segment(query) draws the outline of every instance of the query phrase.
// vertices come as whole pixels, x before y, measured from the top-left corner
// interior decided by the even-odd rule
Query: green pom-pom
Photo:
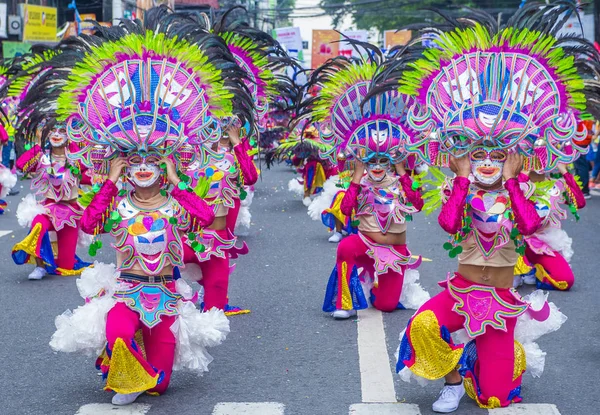
[[[573,214],[575,214],[577,212],[577,208],[573,205],[569,205],[570,212]]]
[[[417,181],[413,181],[412,185],[411,187],[413,191],[414,191],[418,190],[421,186],[421,184]]]
[[[510,238],[513,239],[517,238],[519,234],[519,232],[517,228],[513,228],[510,233]]]
[[[463,251],[463,247],[459,245],[455,247],[454,250],[457,254],[461,254]]]
[[[351,222],[351,226],[354,227],[358,227],[360,225],[360,221],[359,220],[355,220]]]
[[[160,164],[161,169],[166,170],[167,166],[165,162],[164,162]]]
[[[240,200],[245,200],[247,196],[247,192],[245,190],[241,190],[240,195]]]
[[[97,252],[97,250],[94,243],[92,244],[91,244],[88,250],[89,255],[93,257],[96,256]]]
[[[167,192],[163,189],[161,189],[160,192],[161,196],[165,197],[167,196]]]
[[[189,232],[187,236],[188,236],[188,239],[194,241],[196,239],[197,235],[193,232]]]
[[[457,256],[457,252],[453,249],[451,250],[450,250],[448,254],[450,258],[455,258]]]
[[[96,241],[96,249],[101,249],[103,245],[101,240],[97,240],[99,241]]]
[[[188,184],[183,181],[180,181],[177,186],[180,190],[186,190],[188,186],[186,185]]]
[[[469,224],[469,226],[472,222],[472,218],[470,216],[466,216],[464,219],[465,224]]]
[[[453,244],[449,242],[447,242],[443,244],[443,248],[446,250],[451,250],[453,248]]]
[[[236,168],[235,166],[231,166],[229,169],[229,172],[233,174],[234,173],[236,172]]]
[[[101,185],[97,183],[92,186],[92,190],[94,193],[98,193],[101,188]]]
[[[182,174],[179,176],[181,181],[186,183],[187,184],[191,181],[190,177],[184,174]]]
[[[117,221],[120,217],[120,215],[118,211],[112,211],[110,215],[110,219],[114,221]]]
[[[520,255],[524,255],[525,251],[526,250],[525,245],[522,245],[516,248],[516,252],[520,254]]]
[[[408,215],[408,213],[405,217],[405,219],[407,222],[411,222],[413,218],[412,219],[412,215]]]
[[[104,225],[104,230],[105,232],[109,232],[111,231],[113,226],[113,222],[112,220],[108,220]]]
[[[77,175],[79,175],[80,171],[78,167],[72,166],[71,169],[72,174]]]
[[[175,217],[170,217],[168,220],[170,224],[174,225],[178,224],[178,219]]]
[[[191,244],[192,249],[196,250],[196,248],[201,244],[197,241],[193,241]]]
[[[198,244],[198,245],[194,247],[194,251],[200,253],[201,253],[205,252],[206,248],[203,244]]]
[[[118,192],[118,196],[120,197],[124,197],[127,193],[128,192],[124,189],[122,189]]]
[[[26,151],[31,149],[32,147],[33,146],[29,143],[25,144],[24,148]]]

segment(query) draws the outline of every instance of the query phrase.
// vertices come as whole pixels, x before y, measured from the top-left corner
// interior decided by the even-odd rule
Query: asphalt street
[[[362,402],[356,319],[335,321],[321,310],[325,286],[334,264],[336,245],[327,242],[328,233],[323,225],[311,220],[299,197],[287,191],[287,183],[295,175],[288,167],[277,166],[264,171],[251,208],[253,225],[249,235],[243,238],[250,246],[250,254],[239,259],[230,283],[230,302],[251,309],[252,314],[231,317],[231,333],[224,344],[210,351],[214,358],[210,372],[201,377],[183,372],[175,372],[168,392],[160,397],[141,396],[138,400],[141,414],[212,414],[221,403],[240,402],[259,403],[268,402],[283,405],[286,415],[347,415],[351,406]],[[32,266],[15,266],[10,255],[13,244],[25,236],[26,230],[19,227],[14,212],[19,201],[29,190],[29,182],[19,182],[21,194],[7,198],[10,209],[0,219],[0,230],[13,232],[0,238],[0,306],[0,325],[2,332],[0,339],[0,415],[47,414],[120,413],[104,409],[89,413],[79,409],[90,404],[110,404],[111,394],[102,390],[103,384],[92,359],[79,355],[54,353],[48,345],[57,315],[83,304],[73,277],[47,277],[40,281],[28,281]],[[599,413],[596,401],[600,376],[600,313],[598,309],[600,233],[600,197],[589,200],[578,224],[571,219],[563,225],[573,239],[575,253],[572,262],[577,281],[571,292],[552,292],[549,297],[570,318],[559,331],[543,337],[538,343],[547,354],[545,370],[540,380],[524,375],[523,390],[524,404],[555,404],[562,415],[590,415]],[[433,216],[416,215],[408,230],[409,250],[431,260],[420,267],[421,283],[433,295],[441,290],[436,283],[457,266],[442,247],[446,237]],[[394,374],[397,402],[418,405],[421,414],[428,415],[441,386],[440,382],[424,387],[403,382]],[[398,311],[383,316],[390,369],[394,367],[398,337],[413,311]],[[465,396],[456,414],[487,414]],[[95,260],[114,263],[114,252],[106,242]],[[252,414],[271,415],[261,410]],[[86,252],[79,252],[82,257],[89,259]],[[235,411],[221,413],[237,415]]]

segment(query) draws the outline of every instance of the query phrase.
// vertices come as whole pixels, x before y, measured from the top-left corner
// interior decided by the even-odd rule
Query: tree
[[[521,4],[521,0],[402,0],[321,0],[320,6],[332,17],[334,26],[338,27],[344,17],[350,16],[357,29],[363,29],[367,30],[375,28],[379,31],[399,29],[409,24],[423,22],[427,19],[438,19],[434,13],[422,9],[435,8],[443,10],[457,10],[463,7],[470,7],[486,9],[493,7],[497,9],[501,7],[504,10],[514,10]]]

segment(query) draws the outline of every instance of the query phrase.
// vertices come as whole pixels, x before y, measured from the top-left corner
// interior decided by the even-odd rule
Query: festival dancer
[[[383,55],[375,46],[354,42],[355,47],[362,47],[370,57],[359,63],[342,57],[331,60],[315,71],[306,88],[320,87],[320,93],[299,105],[298,115],[300,119],[308,118],[319,126],[322,139],[333,146],[322,157],[353,160],[355,167],[351,183],[341,202],[340,212],[350,218],[353,214],[359,222],[357,234],[350,235],[338,244],[336,263],[328,283],[322,310],[339,319],[347,319],[368,306],[360,281],[361,276],[367,286],[371,285],[370,302],[377,309],[388,312],[400,309],[417,307],[429,297],[416,282],[418,274],[414,269],[420,264],[420,257],[414,260],[406,245],[407,223],[415,213],[419,212],[423,204],[421,195],[404,169],[406,154],[403,150],[404,141],[411,132],[404,123],[406,106],[405,97],[394,91],[384,93],[366,100],[362,111],[358,110],[367,96],[368,88],[377,69],[384,61]],[[416,285],[403,293],[405,285]],[[363,275],[358,275],[358,268],[363,268]],[[393,172],[393,165],[398,174]]]
[[[215,219],[213,211],[189,185],[189,179],[174,164],[188,158],[191,146],[199,154],[220,136],[220,119],[232,116],[235,87],[242,83],[223,79],[225,67],[229,76],[240,76],[225,46],[212,33],[197,31],[186,40],[174,34],[190,26],[190,19],[169,12],[165,6],[146,11],[143,28],[139,22],[101,29],[99,38],[71,41],[62,47],[85,52],[70,70],[66,70],[71,61],[57,59],[53,66],[52,84],[62,89],[57,101],[59,116],[67,121],[68,134],[83,145],[79,156],[95,170],[108,172],[108,176],[85,211],[81,223],[83,230],[96,235],[105,231],[115,238],[113,245],[117,254],[117,268],[98,263],[81,277],[79,289],[87,304],[56,319],[57,330],[50,343],[54,350],[98,352],[105,350],[96,363],[106,380],[105,390],[114,390],[113,405],[131,404],[141,393],[162,394],[168,388],[172,369],[185,368],[204,373],[212,360],[205,347],[220,345],[229,331],[229,324],[222,310],[215,308],[202,312],[196,309],[192,290],[179,275],[178,269],[184,265],[185,238],[197,252],[204,249],[200,242],[202,233]],[[118,188],[123,169],[132,189]],[[98,239],[92,243],[91,250],[98,250],[102,245]]]
[[[30,227],[28,235],[13,247],[12,257],[15,263],[19,265],[35,261],[36,268],[27,276],[31,280],[40,280],[48,274],[53,274],[67,276],[78,275],[87,264],[76,255],[79,236],[79,224],[83,210],[78,201],[80,185],[91,183],[87,170],[79,162],[69,160],[70,150],[78,151],[77,145],[69,142],[65,125],[52,120],[44,127],[50,129],[47,140],[51,149],[44,151],[40,145],[35,144],[18,158],[16,167],[24,173],[34,176],[31,188],[44,199],[39,203],[35,200],[35,195],[31,194],[25,197],[17,209],[17,216],[20,223]],[[57,255],[55,259],[49,232],[56,232]]]
[[[581,152],[571,141],[578,136],[576,110],[585,108],[584,84],[577,74],[576,67],[583,63],[579,50],[595,53],[574,36],[572,45],[559,44],[553,36],[554,25],[576,10],[564,2],[549,6],[525,5],[509,20],[508,26],[499,28],[494,18],[481,11],[470,14],[468,19],[452,19],[445,23],[452,28],[447,33],[431,28],[423,30],[422,36],[436,35],[436,53],[425,52],[416,62],[408,63],[418,55],[413,49],[395,55],[395,59],[376,81],[377,86],[396,89],[400,81],[400,91],[416,98],[417,104],[409,113],[408,123],[422,133],[406,149],[417,154],[428,164],[450,166],[457,176],[443,181],[435,201],[443,204],[438,221],[451,236],[444,246],[452,258],[458,258],[458,269],[439,285],[445,289],[418,309],[401,336],[397,370],[406,381],[412,375],[432,380],[445,377],[446,383],[433,407],[434,412],[448,413],[456,410],[465,391],[482,408],[504,407],[521,400],[521,382],[526,366],[535,377],[542,373],[544,359],[534,341],[547,332],[557,330],[566,319],[538,290],[523,300],[513,288],[513,270],[519,254],[525,251],[524,236],[533,235],[542,224],[532,200],[533,184],[519,181],[525,155],[529,164],[549,172],[560,162],[570,164]],[[522,342],[515,338],[515,332],[526,333]],[[431,132],[436,130],[438,139],[431,139]],[[514,330],[523,323],[524,329]]]
[[[582,190],[571,173],[569,173],[565,164],[560,163],[557,167],[558,173],[549,175],[530,171],[528,175],[523,174],[520,178],[524,180],[530,179],[535,185],[539,199],[536,203],[536,208],[542,220],[542,224],[539,230],[533,234],[525,237],[526,246],[525,253],[520,256],[516,266],[513,285],[516,289],[523,283],[534,285],[538,288],[550,290],[568,290],[574,285],[574,275],[569,263],[573,253],[572,246],[572,240],[561,227],[561,222],[567,218],[567,212],[562,205],[567,205],[570,212],[578,219],[578,210],[584,208],[586,203]]]

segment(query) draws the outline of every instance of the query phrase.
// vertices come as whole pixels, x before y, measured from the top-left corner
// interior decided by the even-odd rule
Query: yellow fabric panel
[[[347,262],[343,261],[342,264],[341,276],[341,280],[342,292],[337,294],[342,296],[342,310],[349,310],[353,309],[353,303],[349,287],[348,280],[348,269]]]
[[[451,346],[441,338],[440,327],[436,315],[430,310],[426,310],[416,315],[411,323],[410,330],[410,340],[415,358],[415,363],[409,368],[413,373],[426,379],[433,380],[441,378],[456,368],[462,354],[463,348],[453,350]]]
[[[105,388],[123,394],[142,392],[157,386],[159,375],[151,376],[144,368],[133,354],[131,353],[122,339],[118,338],[115,342],[110,360],[110,368]]]

